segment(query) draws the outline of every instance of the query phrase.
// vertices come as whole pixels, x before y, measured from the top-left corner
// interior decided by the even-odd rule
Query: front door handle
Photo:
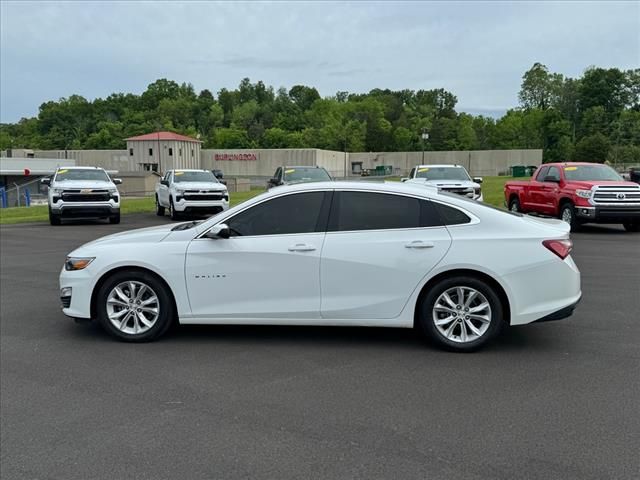
[[[296,244],[289,247],[288,250],[292,252],[302,252],[315,251],[316,247],[312,245],[306,244]]]
[[[431,242],[417,241],[413,241],[404,245],[407,248],[421,249],[428,248],[433,248],[435,243]]]

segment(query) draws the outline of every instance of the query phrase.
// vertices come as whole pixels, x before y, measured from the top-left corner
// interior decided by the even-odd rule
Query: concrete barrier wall
[[[138,171],[139,167],[134,162],[133,157],[129,156],[127,150],[36,150],[33,155],[37,158],[43,158],[74,159],[77,166],[94,166],[103,168],[107,170],[130,171]]]
[[[233,177],[237,176],[246,177],[271,177],[279,166],[290,165],[311,166],[315,165],[317,150],[313,149],[202,149],[201,164],[203,169],[221,169],[225,176]]]
[[[326,168],[334,178],[343,178],[346,166],[347,175],[351,175],[353,163],[362,162],[362,169],[373,169],[382,165],[392,165],[394,175],[406,175],[413,166],[423,163],[428,164],[459,164],[465,166],[473,176],[490,176],[508,173],[511,166],[518,165],[539,165],[542,161],[542,150],[497,150],[424,152],[424,161],[422,152],[386,152],[350,153],[313,149],[202,149],[200,159],[200,168],[222,170],[227,177],[265,178],[272,176],[277,167],[284,165],[297,165],[320,166]],[[36,158],[72,159],[80,166],[97,166],[110,170],[124,172],[141,170],[127,150],[61,150],[57,151],[33,151]]]
[[[415,166],[421,164],[456,164],[463,165],[474,176],[493,176],[508,173],[511,165],[540,165],[542,161],[542,150],[484,150],[482,151],[449,151],[427,152],[416,152],[388,152],[350,153],[348,159],[348,167],[350,172],[352,163],[357,162],[362,162],[362,169],[373,169],[381,165],[390,165],[394,167],[394,174],[405,175]]]

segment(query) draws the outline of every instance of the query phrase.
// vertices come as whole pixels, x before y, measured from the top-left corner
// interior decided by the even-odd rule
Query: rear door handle
[[[417,241],[413,241],[404,245],[407,248],[421,249],[428,248],[433,248],[435,243],[431,242]]]
[[[306,244],[296,244],[291,246],[290,247],[289,245],[288,250],[292,252],[302,252],[315,251],[316,247],[312,245]]]

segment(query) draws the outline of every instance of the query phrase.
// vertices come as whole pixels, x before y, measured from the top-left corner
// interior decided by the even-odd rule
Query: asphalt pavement
[[[154,344],[124,344],[113,340],[94,325],[78,325],[60,313],[57,277],[66,254],[78,245],[110,233],[170,221],[150,215],[124,215],[122,224],[84,223],[55,227],[39,224],[0,227],[0,446],[2,479],[202,479],[262,478],[470,479],[636,479],[640,477],[640,236],[615,227],[592,227],[574,235],[574,258],[582,271],[583,300],[571,319],[508,329],[490,347],[473,354],[455,354],[438,350],[412,331],[399,329],[238,326],[180,327]]]

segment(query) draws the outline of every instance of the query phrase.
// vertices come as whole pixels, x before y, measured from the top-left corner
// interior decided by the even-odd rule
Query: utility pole
[[[424,129],[423,127],[421,136],[422,142],[422,162],[421,162],[424,166],[425,162],[425,141],[429,139],[429,135],[425,127]]]

